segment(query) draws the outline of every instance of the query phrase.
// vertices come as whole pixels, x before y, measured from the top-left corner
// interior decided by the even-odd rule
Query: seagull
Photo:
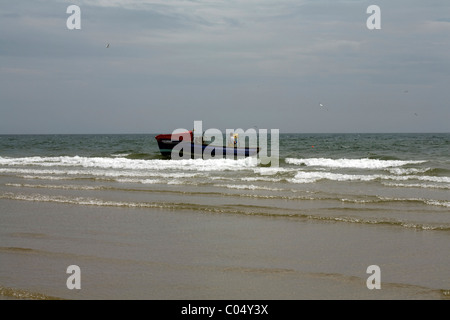
[[[320,105],[318,106],[323,107],[328,111],[327,107],[325,106],[321,103],[318,104]]]
[[[106,48],[109,48],[110,44],[108,43],[106,46]]]

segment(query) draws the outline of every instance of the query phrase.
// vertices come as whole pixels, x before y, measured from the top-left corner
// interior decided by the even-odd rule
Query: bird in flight
[[[328,108],[321,103],[319,103],[319,106],[325,108],[328,112]]]
[[[109,48],[110,46],[109,42],[106,46],[106,48]]]

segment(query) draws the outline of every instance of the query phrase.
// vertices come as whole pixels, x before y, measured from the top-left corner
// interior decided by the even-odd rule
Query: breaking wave
[[[95,157],[82,157],[78,156],[70,157],[66,156],[56,157],[41,157],[36,157],[10,158],[4,157],[0,157],[0,165],[11,166],[29,166],[52,167],[75,167],[90,168],[113,169],[136,170],[169,170],[178,169],[200,171],[213,171],[238,170],[256,167],[258,162],[253,158],[237,159],[209,159],[205,160],[201,159],[185,159],[173,161],[154,159],[150,160],[134,159],[130,159],[117,157],[113,158]]]
[[[419,164],[427,162],[425,161],[413,161],[391,160],[384,160],[364,158],[360,159],[348,159],[344,158],[340,159],[320,158],[308,158],[304,159],[290,158],[286,158],[285,161],[286,163],[296,165],[301,165],[311,167],[343,168],[375,169],[382,169],[394,167],[399,167],[410,164]]]
[[[288,180],[293,183],[312,183],[316,182],[320,180],[342,181],[363,181],[386,180],[394,180],[399,181],[416,180],[432,182],[445,183],[450,183],[450,177],[421,176],[412,175],[406,176],[389,175],[373,174],[364,174],[360,175],[356,174],[346,174],[327,172],[311,171],[313,172],[304,171],[300,171],[291,179]],[[447,186],[443,186],[443,188],[447,188]]]
[[[167,210],[191,210],[217,214],[231,214],[285,218],[294,218],[335,222],[341,222],[376,225],[386,225],[425,230],[437,230],[446,231],[450,230],[449,224],[443,224],[423,223],[397,220],[393,218],[371,218],[357,217],[345,215],[337,215],[311,214],[294,209],[288,210],[284,208],[281,212],[278,208],[250,205],[226,206],[203,205],[188,203],[166,202],[144,202],[122,201],[114,201],[82,197],[51,196],[40,194],[32,194],[28,195],[24,194],[6,193],[0,195],[0,199],[4,199],[37,202],[48,202],[64,204],[89,206],[112,207],[117,207],[142,209],[149,208]],[[428,204],[450,207],[450,202],[440,201],[433,202],[432,200],[416,199],[380,199],[380,201],[418,201],[431,202]]]

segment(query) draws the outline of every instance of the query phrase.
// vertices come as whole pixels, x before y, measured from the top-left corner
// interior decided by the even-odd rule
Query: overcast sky
[[[2,0],[0,6],[0,134],[31,133],[169,133],[178,128],[192,128],[195,120],[203,120],[203,130],[210,128],[229,129],[258,127],[286,132],[450,132],[450,0],[375,0],[371,1],[343,0],[70,0]],[[365,24],[370,15],[365,11],[372,3],[381,7],[381,30],[369,30]],[[68,18],[67,7],[74,4],[81,8],[81,30],[69,30],[65,24]]]

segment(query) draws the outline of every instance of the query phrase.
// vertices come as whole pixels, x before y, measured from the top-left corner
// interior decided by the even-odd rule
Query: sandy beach
[[[313,222],[298,218],[288,219],[209,214],[195,212],[120,208],[76,207],[64,204],[21,202],[1,200],[2,211],[1,224],[0,273],[2,298],[19,298],[26,293],[30,299],[50,298],[79,299],[260,299],[278,300],[305,299],[448,299],[449,276],[448,237],[440,231],[419,232],[411,230],[400,230],[391,226],[350,225],[337,222]],[[79,265],[81,272],[81,289],[69,290],[65,284],[69,276],[66,272],[68,265]],[[379,265],[381,272],[381,289],[368,289],[366,282],[370,274],[365,272],[369,265]]]

